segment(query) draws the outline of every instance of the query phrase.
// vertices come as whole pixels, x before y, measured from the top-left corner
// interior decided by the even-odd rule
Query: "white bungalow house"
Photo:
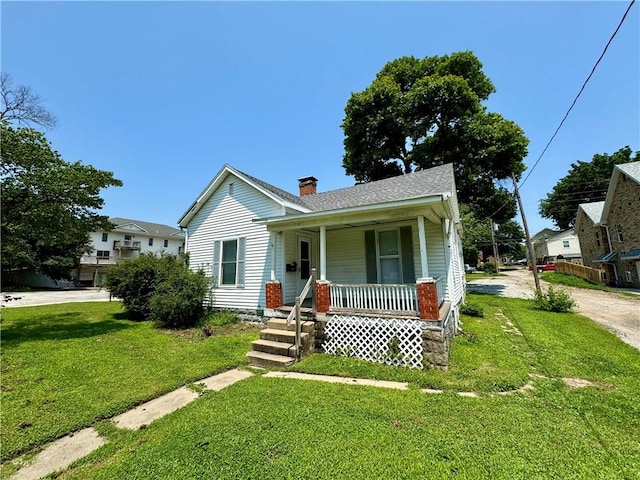
[[[313,176],[299,179],[300,195],[293,195],[225,164],[177,223],[186,231],[186,248],[192,269],[203,269],[214,285],[211,302],[215,308],[232,309],[251,315],[270,318],[287,315],[307,284],[317,290],[310,318],[313,322],[308,332],[303,325],[302,337],[315,334],[315,346],[328,352],[345,352],[367,359],[422,366],[423,361],[447,368],[449,342],[454,333],[465,289],[460,236],[461,227],[452,165],[445,165],[379,181],[321,193],[316,192],[317,181]],[[284,346],[287,342],[268,332],[254,346],[254,363],[277,364],[274,353],[287,354],[302,347],[299,336]],[[367,338],[364,332],[378,331],[377,339]],[[270,321],[268,330],[276,330],[276,322]]]

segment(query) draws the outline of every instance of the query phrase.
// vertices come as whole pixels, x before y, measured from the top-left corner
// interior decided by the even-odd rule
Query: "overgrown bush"
[[[534,292],[534,302],[535,308],[543,310],[562,313],[569,312],[576,304],[575,300],[573,300],[567,291],[560,289],[554,289],[553,286],[549,286],[546,293],[542,290]]]
[[[104,285],[111,294],[121,299],[125,308],[133,319],[140,320],[148,319],[151,315],[150,302],[159,282],[162,281],[164,267],[171,258],[161,258],[151,254],[141,254],[139,257],[119,263],[108,270],[105,275]]]
[[[480,317],[478,318],[484,317],[484,312],[482,307],[474,304],[468,303],[461,306],[460,312],[463,314],[474,317]]]
[[[161,326],[174,328],[179,327],[190,327],[196,325],[205,313],[203,302],[209,283],[202,272],[193,272],[182,266],[170,271],[168,276],[160,282],[150,300],[150,317]]]
[[[485,262],[484,265],[484,270],[485,274],[489,274],[492,275],[497,273],[497,270],[496,263],[492,262]]]
[[[126,309],[134,319],[148,319],[156,321],[159,325],[169,327],[186,327],[195,325],[205,313],[203,303],[208,286],[208,281],[201,272],[192,272],[179,260],[171,256],[157,257],[152,254],[142,254],[135,259],[129,260],[116,265],[107,271],[105,279],[105,286],[113,295],[121,299]]]

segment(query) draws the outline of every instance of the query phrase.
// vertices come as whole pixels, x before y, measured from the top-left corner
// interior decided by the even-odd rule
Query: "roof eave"
[[[440,193],[408,200],[378,203],[360,206],[318,211],[313,211],[296,215],[292,215],[255,219],[254,222],[273,228],[289,226],[303,220],[308,222],[315,220],[319,222],[327,218],[352,214],[363,214],[406,207],[416,207],[422,205],[427,205],[437,203],[444,203],[446,206],[445,194]]]

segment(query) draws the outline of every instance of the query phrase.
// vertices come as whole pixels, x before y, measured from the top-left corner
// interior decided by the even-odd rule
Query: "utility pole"
[[[534,276],[534,280],[537,292],[541,292],[541,290],[539,278],[535,263],[535,256],[532,244],[524,210],[518,189],[517,182],[514,175],[512,173],[512,178],[514,186],[514,191],[519,207],[521,214],[526,237],[526,245],[528,253],[529,258],[532,263],[532,271]]]
[[[494,231],[494,224],[492,219],[490,217],[489,221],[490,223],[491,237],[493,249],[493,253],[495,264],[496,270],[496,274],[498,274],[500,270],[499,267],[499,260],[497,243],[496,243]]]

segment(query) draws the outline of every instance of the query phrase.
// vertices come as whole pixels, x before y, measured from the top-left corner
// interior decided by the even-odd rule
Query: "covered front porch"
[[[464,287],[461,276],[453,275],[452,266],[460,265],[458,248],[453,239],[456,227],[450,205],[441,195],[411,206],[380,206],[356,212],[349,210],[315,213],[261,220],[270,232],[270,276],[266,286],[266,308],[271,311],[283,305],[293,305],[315,267],[318,296],[317,309],[318,314],[351,314],[439,321],[441,317],[441,308],[461,294]]]

